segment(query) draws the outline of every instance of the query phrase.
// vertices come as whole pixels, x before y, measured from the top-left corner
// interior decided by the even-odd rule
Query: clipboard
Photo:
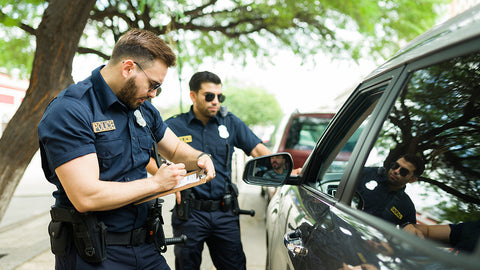
[[[185,176],[179,183],[177,186],[170,190],[162,192],[159,192],[152,195],[146,197],[134,203],[134,205],[137,205],[153,199],[168,195],[175,192],[180,191],[196,186],[207,183],[206,182],[206,175],[204,171],[205,170],[198,170],[187,173]]]

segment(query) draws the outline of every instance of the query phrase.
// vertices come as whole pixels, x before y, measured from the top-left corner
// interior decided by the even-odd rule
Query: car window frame
[[[360,174],[371,151],[378,137],[378,135],[393,105],[409,80],[412,74],[417,70],[431,66],[453,58],[469,54],[479,50],[480,46],[480,37],[460,44],[453,45],[448,48],[444,48],[443,50],[435,51],[413,60],[406,64],[392,69],[385,74],[369,80],[372,80],[371,84],[366,84],[365,89],[371,85],[379,84],[377,80],[382,78],[392,72],[398,69],[399,73],[395,81],[392,80],[390,89],[385,90],[386,94],[379,101],[382,107],[371,121],[371,125],[367,125],[364,129],[368,129],[368,134],[362,134],[358,140],[363,142],[364,146],[360,149],[357,144],[354,150],[347,166],[349,168],[351,159],[358,160],[362,160],[362,162],[355,162],[353,167],[348,172],[348,176],[345,175],[347,168],[340,182],[337,192],[338,200],[349,205],[354,195]],[[353,157],[356,149],[359,152]],[[372,115],[376,113],[375,110]]]
[[[392,107],[410,79],[412,74],[421,69],[458,57],[464,56],[476,52],[480,52],[480,36],[460,44],[456,44],[442,50],[434,52],[410,62],[405,65],[400,75],[391,88],[381,99],[384,99],[381,110],[379,109],[381,114],[374,118],[371,124],[368,134],[362,134],[359,140],[362,140],[362,136],[365,136],[364,143],[361,149],[356,146],[354,152],[355,156],[351,158],[347,166],[354,165],[348,172],[349,176],[344,175],[346,179],[342,178],[340,184],[344,183],[343,195],[337,190],[338,201],[343,205],[336,205],[345,211],[348,207],[348,212],[356,217],[360,218],[366,214],[358,210],[350,206],[354,191],[360,178],[360,173],[378,137],[378,135]],[[463,258],[468,260],[480,257],[480,240],[474,252],[469,254],[462,254]],[[425,243],[425,249],[431,248],[434,242],[430,240],[416,239],[418,243]],[[395,226],[380,230],[390,235],[400,236],[393,230]],[[363,161],[350,164],[352,158]],[[436,253],[445,255],[445,252],[436,248]],[[363,220],[368,224],[373,225],[367,218]],[[449,254],[452,258],[459,255]],[[344,182],[342,180],[349,180]]]
[[[335,135],[329,135],[341,131],[346,134],[345,123],[350,123],[349,127],[359,118],[353,118],[352,113],[357,110],[359,102],[363,102],[365,98],[360,101],[358,100],[367,95],[369,95],[379,87],[387,85],[378,100],[376,105],[371,114],[372,115],[383,106],[381,103],[384,98],[385,93],[391,89],[393,81],[401,74],[401,70],[397,69],[377,77],[377,78],[359,85],[336,114],[319,140],[316,147],[312,152],[309,158],[309,162],[303,172],[301,185],[305,188],[324,198],[328,199],[332,203],[339,201],[345,202],[347,197],[351,201],[354,192],[345,198],[345,196],[347,176],[350,172],[359,150],[366,143],[362,140],[370,132],[369,127],[371,120],[367,124],[364,130],[360,136],[357,144],[354,148],[340,180],[339,186],[334,197],[322,192],[314,187],[317,183],[316,178],[321,167],[324,162],[324,158],[336,147],[341,139],[341,136]]]

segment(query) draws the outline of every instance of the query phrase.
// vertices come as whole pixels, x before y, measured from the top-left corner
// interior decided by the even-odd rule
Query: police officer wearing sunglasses
[[[48,226],[52,251],[55,255],[56,269],[170,269],[161,253],[165,245],[164,232],[159,230],[159,208],[153,207],[147,202],[139,204],[134,203],[156,193],[173,189],[185,175],[187,170],[202,168],[207,172],[207,181],[215,176],[214,164],[209,158],[180,140],[167,126],[156,109],[148,100],[160,92],[160,88],[169,67],[175,65],[176,57],[170,47],[154,33],[145,30],[133,29],[124,34],[116,44],[108,63],[95,69],[89,77],[77,84],[73,84],[59,94],[48,106],[38,126],[38,131],[43,170],[48,181],[56,185],[57,189],[53,194],[56,200],[51,212],[52,220]],[[156,149],[161,155],[175,164],[162,165],[148,177],[146,168],[151,156],[157,157]]]
[[[393,223],[402,227],[408,224],[416,224],[416,209],[411,199],[405,192],[406,184],[415,182],[425,169],[424,161],[418,156],[411,154],[406,154],[390,164],[387,168],[369,167],[364,168],[360,182],[357,187],[358,192],[364,201],[364,211],[371,214]]]
[[[178,115],[165,121],[174,132],[178,136],[193,147],[211,155],[216,169],[216,177],[211,181],[207,183],[182,192],[172,215],[172,224],[175,237],[184,234],[189,238],[185,245],[176,245],[174,250],[176,269],[199,269],[203,247],[207,243],[213,263],[217,269],[246,269],[246,261],[240,237],[239,218],[235,210],[236,191],[231,178],[231,168],[232,156],[234,147],[241,149],[247,154],[256,157],[271,153],[256,135],[237,117],[232,113],[221,110],[220,104],[226,99],[222,92],[222,84],[219,76],[207,71],[195,73],[189,82],[192,105],[189,112]]]

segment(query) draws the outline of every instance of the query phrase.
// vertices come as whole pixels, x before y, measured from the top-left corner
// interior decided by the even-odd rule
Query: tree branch
[[[21,22],[16,26],[23,30],[27,33],[36,36],[37,34],[37,30],[30,26]],[[0,8],[0,21],[6,20],[5,19],[9,16],[2,12]]]
[[[479,205],[480,205],[480,199],[466,194],[459,191],[445,184],[435,180],[429,178],[423,177],[419,177],[418,181],[423,181],[431,184],[438,187],[444,191],[458,198],[467,203],[473,203]]]
[[[111,57],[110,56],[103,53],[97,50],[91,48],[79,47],[78,46],[77,53],[82,54],[94,54],[106,60],[107,60]]]

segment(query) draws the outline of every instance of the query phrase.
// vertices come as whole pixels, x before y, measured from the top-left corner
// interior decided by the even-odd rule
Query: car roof
[[[395,67],[408,63],[426,55],[434,53],[439,50],[453,45],[460,42],[476,37],[480,36],[480,4],[470,9],[433,28],[411,41],[407,46],[400,50],[391,58],[368,75],[365,79],[365,81]]]

